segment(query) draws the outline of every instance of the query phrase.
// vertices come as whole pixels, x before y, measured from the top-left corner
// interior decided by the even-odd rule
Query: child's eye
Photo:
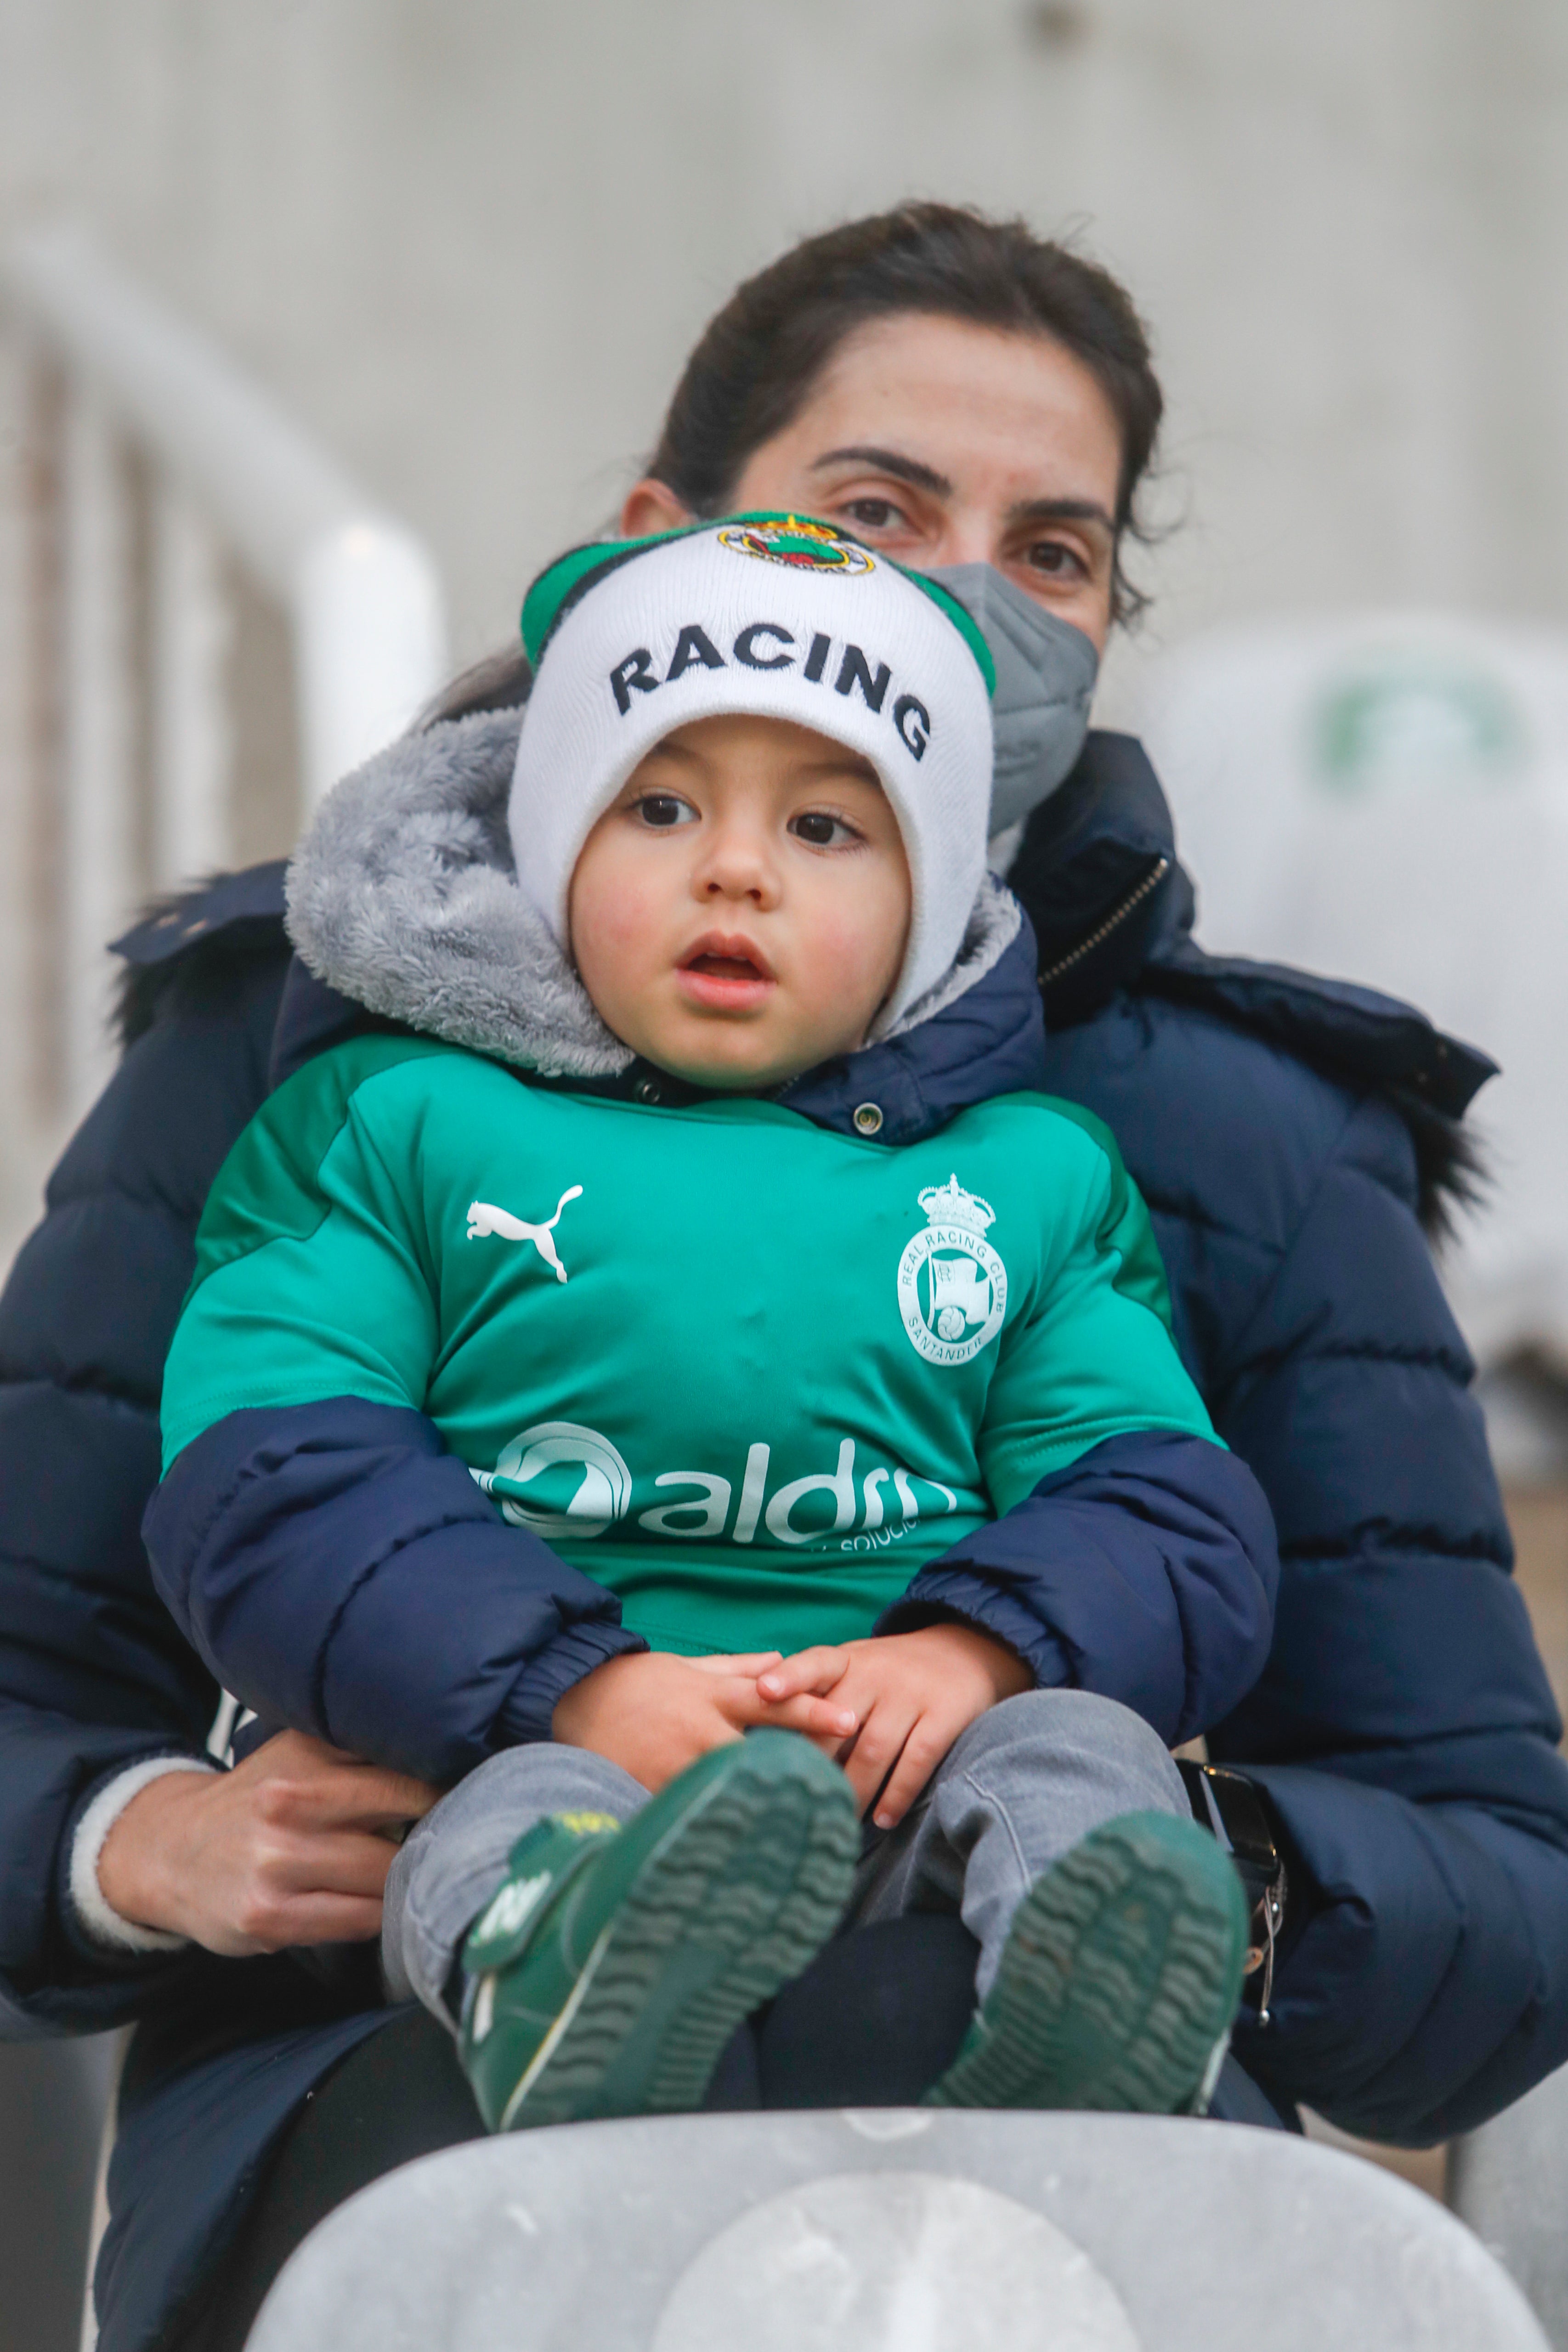
[[[826,812],[804,812],[791,819],[788,830],[812,846],[838,847],[858,842],[861,836],[853,826]]]
[[[674,794],[656,793],[642,795],[632,806],[646,825],[659,829],[669,829],[695,820],[696,813],[688,803]]]

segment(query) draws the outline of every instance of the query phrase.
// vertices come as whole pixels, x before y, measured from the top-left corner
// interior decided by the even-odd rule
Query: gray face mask
[[[992,705],[994,767],[990,833],[994,837],[1020,824],[1065,781],[1083,748],[1099,665],[1099,654],[1084,632],[1041,607],[994,567],[982,562],[932,568],[929,574],[961,601],[985,635],[996,667],[996,685]]]

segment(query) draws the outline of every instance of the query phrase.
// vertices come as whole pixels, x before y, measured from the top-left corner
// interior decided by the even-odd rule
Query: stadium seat
[[[253,2330],[247,2352],[383,2352],[394,2343],[440,2352],[1545,2352],[1546,2340],[1516,2286],[1471,2234],[1428,2197],[1357,2159],[1284,2134],[1162,2118],[884,2110],[654,2119],[541,2130],[459,2147],[404,2168],[353,2199],[320,2227],[281,2273]]]

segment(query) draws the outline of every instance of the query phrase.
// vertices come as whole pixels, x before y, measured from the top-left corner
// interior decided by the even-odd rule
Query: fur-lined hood
[[[506,814],[521,714],[508,709],[445,721],[400,739],[333,788],[288,868],[288,930],[302,961],[320,982],[373,1013],[552,1078],[602,1080],[626,1073],[636,1057],[605,1026],[542,917],[516,886]],[[954,965],[867,1055],[916,1031],[955,1005],[992,972],[1026,928],[1018,903],[1005,887],[986,877]]]

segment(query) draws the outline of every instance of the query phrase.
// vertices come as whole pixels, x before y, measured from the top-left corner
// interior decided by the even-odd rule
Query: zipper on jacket
[[[1162,854],[1136,887],[1088,936],[1047,971],[1039,975],[1038,984],[1042,992],[1090,955],[1147,899],[1170,872],[1172,860]]]

